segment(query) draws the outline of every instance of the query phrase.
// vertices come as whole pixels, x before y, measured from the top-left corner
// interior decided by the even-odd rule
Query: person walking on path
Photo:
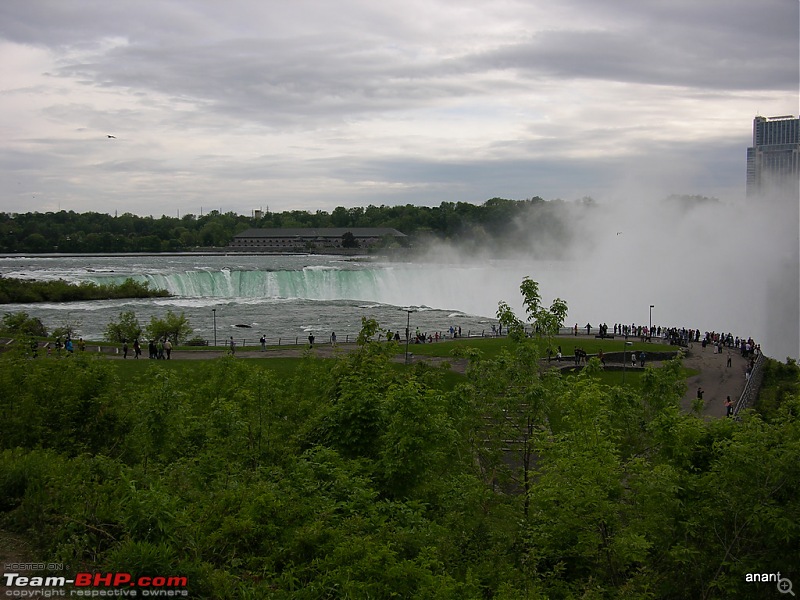
[[[229,342],[230,353],[233,357],[235,354],[235,350],[236,344],[232,336],[231,335]]]
[[[726,399],[724,404],[726,409],[726,417],[728,417],[732,416],[733,412],[733,403],[729,394],[726,398]]]

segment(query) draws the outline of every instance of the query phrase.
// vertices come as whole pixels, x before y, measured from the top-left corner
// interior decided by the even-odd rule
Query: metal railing
[[[287,335],[276,337],[266,337],[265,345],[269,347],[282,346],[294,346],[305,345],[309,343],[308,335]],[[459,335],[450,336],[449,331],[441,333],[438,341],[447,341],[455,339],[483,337],[498,337],[497,333],[484,330],[468,330]],[[237,347],[261,347],[260,336],[254,338],[232,336]],[[356,343],[359,333],[337,334],[336,344]],[[330,345],[332,341],[329,335],[321,336],[314,334],[314,345]],[[230,342],[230,337],[217,339],[216,347],[227,347]],[[203,344],[196,344],[215,348],[214,340],[202,340]],[[387,341],[385,333],[378,333],[376,341]],[[401,342],[405,344],[405,336],[401,331]],[[412,331],[411,343],[415,343],[415,336]],[[181,345],[192,345],[194,344],[182,342]],[[433,343],[437,341],[434,336]]]
[[[763,354],[759,353],[751,371],[741,395],[735,404],[732,416],[737,416],[739,412],[753,406],[758,396],[763,379],[765,358]]]
[[[498,329],[492,330],[463,330],[461,335],[450,335],[449,329],[440,333],[439,341],[445,341],[463,338],[504,337],[508,334],[504,328],[501,334]],[[267,337],[266,346],[270,347],[279,346],[294,346],[308,344],[308,339],[307,335],[284,335],[277,337]],[[260,335],[256,339],[232,336],[237,346],[260,347]],[[337,334],[337,343],[355,343],[359,333]],[[561,336],[574,336],[574,327],[561,327],[557,334]],[[331,344],[330,335],[321,336],[315,335],[315,344]],[[230,337],[217,339],[216,347],[224,347],[229,345]],[[586,327],[578,328],[577,335],[583,336],[587,335]],[[588,335],[598,336],[600,332],[598,328],[593,327]],[[526,335],[534,335],[534,329],[528,325],[525,329]],[[377,341],[383,341],[387,338],[383,332],[377,335]],[[213,340],[203,340],[205,346],[214,347]],[[652,341],[664,342],[666,338],[657,338],[653,336]],[[405,334],[401,331],[401,342],[405,343]],[[608,334],[605,339],[614,339],[614,334]],[[411,344],[416,340],[412,331]],[[634,339],[638,336],[627,336]],[[622,333],[615,336],[621,338]]]

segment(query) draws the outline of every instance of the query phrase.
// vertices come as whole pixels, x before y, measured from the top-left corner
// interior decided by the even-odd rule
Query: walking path
[[[703,414],[714,417],[722,417],[726,416],[725,400],[728,395],[735,404],[742,393],[746,382],[745,375],[748,359],[741,356],[741,352],[734,349],[723,348],[722,354],[715,353],[713,347],[702,348],[700,343],[695,343],[689,354],[684,360],[684,365],[688,368],[700,371],[697,375],[687,378],[687,384],[688,388],[681,405],[686,411],[691,410],[692,404],[697,397],[697,388],[703,388]],[[727,362],[729,355],[731,359],[731,367],[727,367]]]

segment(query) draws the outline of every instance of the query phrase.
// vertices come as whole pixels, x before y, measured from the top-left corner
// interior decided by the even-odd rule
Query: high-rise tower
[[[753,122],[753,145],[747,149],[747,171],[746,188],[748,196],[773,190],[792,191],[797,195],[800,190],[800,118],[792,116],[766,117],[756,116]]]

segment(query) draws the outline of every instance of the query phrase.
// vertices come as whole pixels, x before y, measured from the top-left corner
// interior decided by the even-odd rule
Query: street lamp
[[[405,364],[409,364],[409,351],[408,351],[410,335],[410,315],[413,310],[407,310],[407,316],[406,339]]]
[[[216,309],[212,308],[213,321],[214,341],[214,345],[216,348],[217,342],[216,321]]]
[[[652,338],[652,310],[655,306],[651,304],[649,307],[650,311],[649,326],[649,337]]]
[[[629,341],[625,341],[624,345],[623,356],[623,370],[622,383],[624,386],[625,380],[625,372],[627,360],[626,351],[627,353],[627,346],[633,345],[631,344],[633,343]]]

